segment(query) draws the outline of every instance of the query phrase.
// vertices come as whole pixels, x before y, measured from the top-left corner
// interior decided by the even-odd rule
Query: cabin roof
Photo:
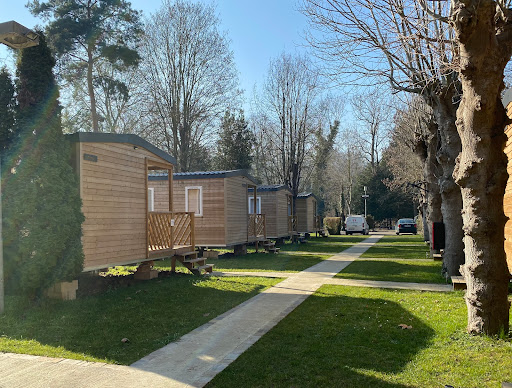
[[[318,198],[311,192],[302,192],[297,195],[297,198],[307,198],[311,196],[315,198],[316,199]]]
[[[77,132],[72,134],[66,135],[71,142],[109,143],[124,143],[131,144],[134,146],[141,147],[149,151],[170,163],[176,166],[176,159],[164,151],[138,136],[133,134],[98,133],[88,132]]]
[[[191,172],[173,173],[173,179],[176,180],[208,179],[225,178],[240,176],[246,177],[256,185],[256,180],[246,171],[248,170],[240,169],[239,170],[217,171],[207,171]],[[167,180],[167,173],[162,173],[154,172],[149,175],[149,180]]]
[[[290,191],[290,189],[286,186],[288,185],[280,184],[273,184],[271,185],[259,185],[257,188],[257,192],[272,191],[277,191],[285,189],[285,190]],[[252,189],[249,189],[249,191],[252,191]]]

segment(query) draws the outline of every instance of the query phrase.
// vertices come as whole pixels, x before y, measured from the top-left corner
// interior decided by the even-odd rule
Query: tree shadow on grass
[[[397,303],[382,299],[348,297],[341,294],[343,288],[325,287],[308,299],[210,383],[208,387],[260,386],[341,387],[372,387],[403,388],[408,386],[393,382],[393,375],[400,373],[419,351],[427,347],[434,334],[433,330]],[[398,324],[411,325],[411,329],[399,329]]]
[[[169,278],[136,283],[129,287],[121,288],[95,296],[69,301],[44,300],[38,307],[21,304],[19,298],[9,297],[5,315],[0,316],[0,351],[45,355],[52,357],[81,358],[82,353],[88,360],[97,360],[123,364],[130,364],[157,349],[178,338],[255,295],[269,284],[276,283],[276,279],[236,278],[231,279],[219,278],[199,278],[192,275],[180,275]],[[127,338],[129,342],[122,342],[122,338]]]

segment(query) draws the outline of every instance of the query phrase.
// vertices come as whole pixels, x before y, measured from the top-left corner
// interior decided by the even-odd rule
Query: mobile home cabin
[[[296,201],[297,230],[300,233],[314,233],[318,232],[321,228],[321,221],[317,214],[317,200],[315,196],[310,192],[306,193],[302,193],[298,194]]]
[[[172,176],[175,159],[166,153],[136,135],[126,134],[94,133],[77,133],[67,136],[72,144],[72,162],[79,178],[80,192],[85,220],[82,226],[82,240],[85,257],[84,271],[92,271],[118,265],[132,264],[194,251],[193,214],[173,211],[172,195],[168,196],[167,202],[161,205],[160,212],[154,212],[153,196],[148,187],[148,171],[157,170],[165,170]],[[172,180],[165,183],[165,191],[172,194]]]
[[[292,202],[293,198],[290,189],[285,185],[273,184],[275,185],[261,185],[257,187],[257,212],[265,215],[266,229],[267,238],[274,239],[279,239],[286,238],[292,235],[295,230],[296,233],[296,223],[293,222],[292,209]],[[249,195],[249,209],[252,209],[253,196]]]
[[[195,213],[195,242],[197,246],[206,248],[242,246],[249,242],[256,242],[265,237],[265,217],[254,210],[254,193],[249,194],[249,189],[255,189],[257,184],[254,179],[244,170],[190,172],[174,174],[173,183],[173,202],[176,211]],[[153,174],[149,178],[149,187],[154,190],[154,198],[155,210],[159,211],[167,203],[169,194],[165,189],[169,175],[165,174]],[[252,211],[249,210],[249,198],[252,194]]]

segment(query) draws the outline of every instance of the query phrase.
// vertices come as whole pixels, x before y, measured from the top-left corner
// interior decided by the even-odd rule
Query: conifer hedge
[[[17,95],[19,107],[17,115],[17,135],[9,152],[9,157],[2,172],[3,176],[4,265],[6,292],[13,294],[24,295],[33,299],[41,296],[45,289],[57,282],[72,280],[82,270],[84,257],[81,242],[81,225],[84,220],[78,188],[78,180],[70,163],[70,145],[63,135],[62,130],[58,88],[53,73],[54,59],[41,32],[40,45],[22,50],[17,69]]]

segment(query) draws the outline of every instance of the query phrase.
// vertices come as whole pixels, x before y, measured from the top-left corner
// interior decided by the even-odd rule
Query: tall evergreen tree
[[[14,127],[15,117],[15,109],[16,105],[14,84],[11,79],[10,75],[5,67],[0,70],[0,153],[4,151],[9,147],[12,136],[12,132]]]
[[[215,163],[216,168],[220,170],[245,169],[250,169],[253,159],[253,152],[252,148],[255,141],[255,137],[248,127],[241,109],[237,115],[228,110],[223,117],[219,134],[218,148]]]
[[[81,83],[86,82],[90,105],[92,128],[94,132],[100,132],[100,118],[97,110],[96,89],[101,83],[122,84],[122,82],[106,76],[100,78],[97,71],[98,63],[108,63],[116,70],[123,71],[138,64],[140,58],[135,48],[141,33],[139,12],[132,9],[130,2],[123,0],[100,0],[90,1],[68,0],[54,0],[44,1],[34,0],[29,2],[28,6],[33,15],[42,17],[48,21],[47,31],[57,54],[63,59],[64,73],[68,80]]]
[[[315,146],[314,163],[314,170],[312,182],[313,191],[318,199],[318,214],[323,215],[325,210],[326,188],[326,181],[325,177],[329,158],[333,150],[334,142],[339,130],[340,121],[335,120],[332,126],[330,124],[329,132],[324,136],[322,127],[319,128],[316,134],[317,142]]]
[[[81,224],[84,219],[81,208],[77,179],[70,164],[70,145],[63,137],[61,123],[61,107],[58,100],[59,93],[52,70],[55,62],[44,37],[41,33],[39,46],[23,49],[17,69],[18,85],[18,108],[17,122],[19,133],[11,150],[11,164],[5,182],[4,199],[4,225],[5,271],[7,292],[26,295],[31,298],[39,297],[46,288],[59,281],[72,280],[83,268],[83,254],[81,242]]]

